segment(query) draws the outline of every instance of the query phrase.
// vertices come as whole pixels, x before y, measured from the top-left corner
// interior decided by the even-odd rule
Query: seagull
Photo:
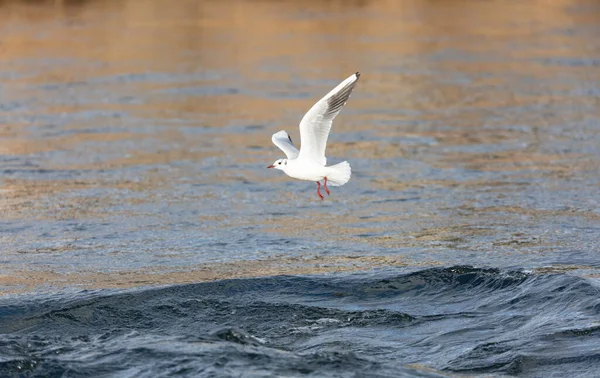
[[[300,151],[296,148],[290,136],[286,131],[282,130],[272,135],[272,142],[285,153],[288,159],[279,159],[267,167],[282,170],[290,177],[301,180],[317,182],[317,193],[321,200],[325,200],[321,192],[321,180],[323,180],[326,193],[330,196],[330,191],[327,186],[328,181],[332,186],[341,186],[348,182],[351,176],[351,167],[347,161],[331,166],[326,166],[325,150],[328,137],[333,121],[349,98],[360,76],[360,72],[357,72],[343,81],[315,104],[304,116],[299,125],[301,141]]]

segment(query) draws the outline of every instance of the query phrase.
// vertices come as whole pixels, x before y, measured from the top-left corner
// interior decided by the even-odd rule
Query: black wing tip
[[[361,74],[358,70],[355,74],[356,78],[358,79],[361,75]]]

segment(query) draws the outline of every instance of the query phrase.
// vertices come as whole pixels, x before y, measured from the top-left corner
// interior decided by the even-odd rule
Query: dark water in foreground
[[[575,276],[549,273],[531,273],[456,266],[405,273],[382,272],[331,277],[310,277],[286,276],[234,280],[118,292],[88,292],[37,298],[5,299],[0,302],[0,328],[5,331],[0,337],[0,377],[19,374],[35,376],[329,376],[434,377],[470,373],[497,375],[507,374],[534,377],[569,376],[574,377],[597,376],[600,362],[600,293],[598,284]]]

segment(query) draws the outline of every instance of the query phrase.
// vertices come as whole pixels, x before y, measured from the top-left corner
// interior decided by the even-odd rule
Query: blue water
[[[562,274],[539,274],[455,266],[400,274],[388,271],[332,277],[281,276],[172,286],[163,288],[105,292],[82,292],[72,295],[4,299],[0,302],[1,328],[5,331],[0,342],[2,353],[0,372],[3,376],[19,373],[29,376],[377,376],[443,377],[461,373],[493,373],[537,377],[561,376],[568,371],[571,376],[592,376],[597,373],[600,354],[600,301],[598,285],[579,277]]]
[[[0,376],[468,376],[596,377],[600,368],[598,349],[600,194],[600,7],[593,1],[559,1],[541,4],[504,1],[401,2],[187,1],[178,2],[96,1],[47,3],[12,1],[0,3],[0,275]],[[284,155],[270,142],[270,134],[285,128],[298,143],[298,122],[312,104],[355,70],[363,73],[353,95],[334,123],[327,150],[328,162],[349,161],[354,172],[351,181],[320,202],[314,183],[295,181],[264,167]]]

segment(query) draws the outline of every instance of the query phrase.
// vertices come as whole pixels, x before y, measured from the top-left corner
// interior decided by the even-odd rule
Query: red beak
[[[268,166],[266,167],[268,168],[274,168],[274,165],[270,165]]]

